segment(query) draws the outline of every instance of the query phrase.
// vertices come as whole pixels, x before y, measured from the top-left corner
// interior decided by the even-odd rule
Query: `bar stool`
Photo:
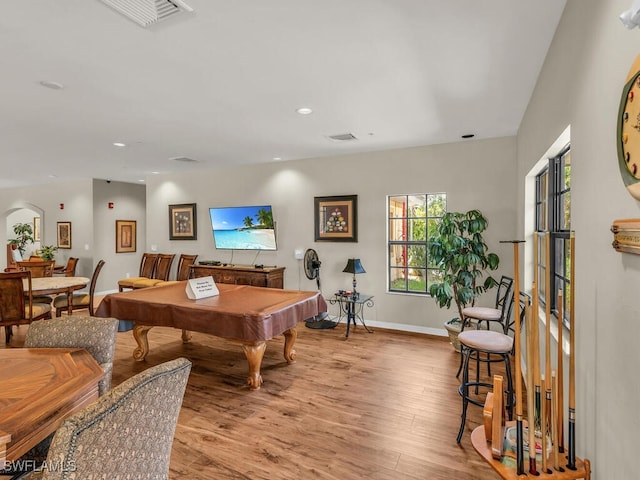
[[[461,422],[456,442],[460,443],[464,429],[468,404],[483,406],[484,402],[472,397],[469,392],[470,388],[474,388],[477,395],[479,387],[492,388],[492,383],[479,381],[479,367],[477,368],[475,381],[469,381],[469,362],[471,358],[478,360],[481,354],[498,355],[505,365],[507,385],[506,392],[507,396],[506,409],[511,421],[513,414],[513,402],[514,396],[510,361],[510,357],[513,347],[513,338],[503,333],[489,330],[468,330],[460,333],[458,337],[461,345],[461,350],[464,357],[462,382],[458,390],[463,400]]]
[[[510,419],[512,421],[515,398],[511,369],[510,357],[514,352],[514,340],[509,334],[515,321],[511,319],[512,305],[510,305],[509,314],[503,323],[503,333],[490,330],[469,330],[461,332],[458,337],[461,345],[461,354],[464,358],[462,383],[459,388],[459,392],[463,400],[462,418],[457,440],[458,444],[462,437],[466,420],[466,413],[469,402],[482,407],[484,403],[470,395],[469,389],[474,387],[477,396],[479,387],[493,388],[493,384],[480,381],[480,361],[489,363],[500,361],[505,362],[506,380],[506,391],[507,396],[506,407]],[[520,325],[524,324],[526,307],[530,305],[531,299],[529,295],[524,292],[519,292],[520,314]],[[472,359],[477,361],[476,378],[473,382],[469,381],[469,363]],[[492,354],[500,357],[491,359]],[[480,358],[483,353],[486,357]],[[512,299],[511,304],[516,304]]]
[[[509,324],[513,302],[513,279],[503,275],[498,285],[494,307],[467,307],[462,310],[463,319],[461,331],[464,331],[466,326],[470,326],[472,321],[476,321],[476,326],[479,330],[485,322],[487,330],[491,330],[491,322],[499,323],[504,333],[508,335],[508,330],[505,326]],[[458,378],[462,369],[463,363],[463,357],[461,352],[459,367],[455,377]],[[491,361],[487,358],[489,376],[491,376],[490,365]]]

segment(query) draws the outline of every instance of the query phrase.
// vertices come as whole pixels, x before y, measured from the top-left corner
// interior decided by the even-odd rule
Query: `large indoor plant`
[[[34,242],[33,233],[33,228],[31,224],[25,223],[17,223],[13,225],[13,231],[17,238],[9,239],[8,243],[11,245],[16,245],[22,257],[25,255],[26,245]]]
[[[457,325],[459,331],[462,310],[467,306],[473,306],[477,297],[499,283],[487,271],[498,269],[499,257],[494,253],[489,252],[482,234],[488,226],[488,221],[479,210],[471,210],[465,213],[457,212],[448,212],[444,214],[429,242],[428,249],[430,261],[439,269],[439,277],[441,281],[430,285],[429,292],[440,308],[450,308],[452,301],[455,302],[458,316],[444,325]]]

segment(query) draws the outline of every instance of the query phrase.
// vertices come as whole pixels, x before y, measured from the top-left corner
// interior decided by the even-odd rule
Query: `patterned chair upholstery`
[[[30,473],[22,478],[47,480],[69,478],[85,479],[94,478],[168,479],[171,449],[178,417],[191,366],[187,359],[181,358],[150,368],[128,379],[101,397],[94,403],[64,421],[55,433],[45,464],[55,467]]]
[[[99,384],[99,394],[102,395],[110,389],[117,330],[119,321],[113,318],[99,318],[72,314],[74,315],[48,320],[36,321],[31,323],[27,332],[24,345],[25,348],[63,348],[78,347],[85,348],[105,371],[105,375]]]

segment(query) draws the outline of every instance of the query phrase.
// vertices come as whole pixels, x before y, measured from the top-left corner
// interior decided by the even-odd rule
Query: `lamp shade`
[[[348,260],[347,264],[343,270],[343,272],[354,274],[359,274],[366,273],[366,272],[361,263],[360,259],[355,258],[357,259],[348,259]]]

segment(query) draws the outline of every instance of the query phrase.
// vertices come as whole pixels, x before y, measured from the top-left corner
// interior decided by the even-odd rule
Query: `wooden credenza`
[[[284,273],[285,267],[272,267],[256,268],[252,266],[242,265],[228,266],[195,265],[191,265],[191,278],[212,276],[216,283],[234,284],[284,289]]]

